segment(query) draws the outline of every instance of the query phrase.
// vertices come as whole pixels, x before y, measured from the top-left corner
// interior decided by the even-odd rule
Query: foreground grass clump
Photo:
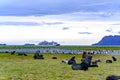
[[[0,53],[0,80],[105,80],[106,76],[111,75],[120,75],[120,70],[119,72],[120,66],[120,56],[115,56],[117,59],[117,61],[112,63],[113,64],[107,63],[105,63],[105,60],[108,59],[112,59],[111,56],[112,55],[92,55],[93,57],[93,59],[98,59],[98,58],[102,60],[102,62],[98,63],[99,67],[97,68],[89,68],[89,70],[88,71],[74,70],[71,69],[71,65],[67,65],[67,64],[61,62],[62,60],[67,58],[68,59],[72,57],[72,56],[76,56],[76,59],[77,63],[80,63],[81,55],[65,54],[43,54],[43,55],[45,59],[43,60],[37,60],[33,59],[33,54],[28,54],[28,56],[23,56],[11,55],[8,53]],[[57,57],[59,59],[52,59],[53,56]]]

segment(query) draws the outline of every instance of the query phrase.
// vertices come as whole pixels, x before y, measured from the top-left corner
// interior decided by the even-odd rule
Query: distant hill
[[[7,44],[0,44],[0,46],[5,46]]]
[[[106,36],[101,39],[98,43],[92,44],[93,46],[96,45],[100,46],[101,45],[107,45],[105,46],[109,45],[107,46],[112,45],[117,45],[115,46],[120,45],[120,35],[113,35],[115,36],[110,35],[108,36]]]

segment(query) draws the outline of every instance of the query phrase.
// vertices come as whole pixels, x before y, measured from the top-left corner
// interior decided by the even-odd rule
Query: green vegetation
[[[63,48],[73,50],[120,50],[120,46],[60,46],[60,48]]]
[[[95,54],[97,55],[92,55],[93,57],[93,59],[102,59],[102,62],[98,63],[99,67],[97,68],[89,68],[89,70],[87,71],[77,70],[73,70],[71,69],[71,65],[67,65],[67,64],[61,62],[62,60],[67,58],[68,59],[72,57],[72,56],[76,56],[76,59],[77,63],[80,63],[81,55],[65,54],[43,54],[43,55],[45,59],[43,60],[37,60],[33,59],[33,54],[29,53],[28,56],[23,56],[11,55],[8,53],[1,53],[0,56],[0,80],[105,80],[106,76],[111,75],[120,75],[120,70],[119,72],[120,66],[120,56],[115,56],[117,59],[117,61],[112,63],[105,63],[105,60],[108,59],[112,59],[111,56],[112,55],[101,55]],[[58,58],[59,59],[50,59],[54,56]]]
[[[25,48],[23,49],[32,48],[32,49],[39,48],[58,48],[63,49],[76,50],[120,50],[120,46],[0,46],[0,49],[21,49]]]

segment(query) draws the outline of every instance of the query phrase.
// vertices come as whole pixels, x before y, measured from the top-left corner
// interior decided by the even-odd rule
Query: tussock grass
[[[67,65],[67,64],[60,62],[64,59],[68,59],[72,57],[72,56],[76,56],[76,59],[77,63],[80,63],[81,55],[65,54],[43,54],[44,58],[45,58],[44,60],[34,59],[33,58],[33,54],[28,54],[28,56],[23,56],[11,55],[8,53],[0,53],[0,80],[105,80],[106,76],[111,75],[120,75],[120,56],[115,56],[117,59],[117,61],[112,63],[105,63],[105,60],[108,59],[112,59],[111,56],[112,55],[92,55],[93,57],[93,59],[98,59],[98,58],[102,60],[102,62],[98,63],[99,67],[97,68],[89,68],[89,70],[87,71],[77,70],[73,70],[71,69],[71,65]],[[52,57],[57,57],[57,59],[52,59]]]

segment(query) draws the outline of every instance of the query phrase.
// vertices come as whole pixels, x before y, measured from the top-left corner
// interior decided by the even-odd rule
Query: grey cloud
[[[68,30],[70,28],[68,27],[63,27],[62,30]]]
[[[114,25],[120,25],[120,23],[115,23],[117,24],[111,24]]]
[[[42,24],[45,25],[56,25],[65,24],[62,22],[46,22],[42,21]]]
[[[90,21],[88,20],[98,21],[102,21],[100,20],[105,21],[116,21],[120,20],[119,15],[120,17],[120,14],[118,13],[114,13],[107,11],[109,12],[105,11],[107,12],[103,11],[105,12],[76,12],[68,14],[63,14],[65,18],[68,18],[70,20],[83,21],[88,21],[86,20]],[[110,23],[110,25],[111,25],[111,24]]]
[[[41,24],[34,22],[0,22],[0,25],[13,25],[20,26],[18,25],[30,26],[37,26]]]
[[[112,32],[112,30],[106,30],[106,32]]]
[[[47,25],[56,25],[65,24],[61,22],[43,22],[43,21],[39,23],[35,22],[0,22],[0,25],[13,25],[20,26],[18,25],[30,26],[34,26]]]
[[[113,30],[111,29],[108,29],[104,31],[108,32],[113,32]]]
[[[120,31],[117,33],[120,34]]]
[[[90,32],[80,32],[77,34],[93,34]]]

